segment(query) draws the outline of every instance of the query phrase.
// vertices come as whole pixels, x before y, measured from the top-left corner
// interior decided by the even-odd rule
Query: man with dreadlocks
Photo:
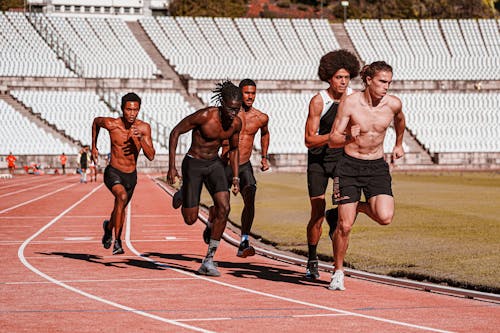
[[[239,175],[239,156],[238,145],[242,122],[237,116],[242,104],[242,91],[230,81],[225,81],[216,85],[212,99],[219,105],[201,109],[183,119],[173,128],[169,138],[169,167],[167,175],[168,184],[173,184],[176,178],[181,178],[176,168],[175,161],[175,155],[179,136],[192,130],[192,141],[191,146],[182,163],[182,176],[183,182],[182,191],[177,192],[182,194],[182,214],[186,224],[191,225],[197,221],[202,185],[204,183],[212,198],[215,206],[215,210],[207,254],[197,273],[210,276],[221,276],[214,263],[213,259],[226,225],[230,209],[229,186],[225,175],[224,164],[217,153],[224,140],[229,140],[229,160],[234,175]],[[235,195],[239,192],[239,177],[232,177],[232,190]]]

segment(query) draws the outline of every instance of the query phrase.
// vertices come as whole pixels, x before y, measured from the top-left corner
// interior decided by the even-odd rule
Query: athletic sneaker
[[[246,257],[255,255],[255,249],[251,246],[249,245],[249,241],[247,240],[245,240],[240,243],[237,254],[238,257],[246,258]]]
[[[320,276],[318,268],[318,260],[310,260],[307,262],[306,277],[308,279],[310,279],[315,280],[320,278]]]
[[[213,276],[217,277],[220,276],[220,272],[217,269],[214,263],[212,258],[209,259],[205,258],[202,263],[202,264],[198,270],[198,273],[202,275]]]
[[[121,241],[120,239],[116,239],[114,243],[113,251],[112,254],[114,255],[119,254],[123,254],[124,252],[124,251],[122,247]]]
[[[330,290],[345,290],[344,283],[344,272],[339,270],[337,272],[336,270],[332,276],[332,279],[330,284],[328,288]]]
[[[332,238],[333,240],[333,235],[337,225],[338,219],[338,208],[334,208],[327,210],[325,213],[325,217],[327,222],[329,226],[329,230],[328,234],[331,240]]]
[[[172,205],[174,209],[178,209],[182,204],[182,186],[181,189],[176,192],[173,196],[172,201]]]
[[[108,229],[109,221],[110,220],[105,220],[103,223],[104,234],[102,238],[102,242],[103,246],[105,249],[109,249],[111,247],[112,239],[112,231]]]
[[[210,243],[211,235],[211,228],[207,225],[203,233],[203,239],[206,244],[208,244]]]

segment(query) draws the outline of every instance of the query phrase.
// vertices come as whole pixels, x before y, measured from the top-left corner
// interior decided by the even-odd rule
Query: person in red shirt
[[[12,175],[13,175],[16,167],[15,162],[18,159],[11,153],[13,152],[10,152],[6,159],[6,160],[8,164],[9,173]]]
[[[59,157],[62,169],[62,174],[64,175],[66,174],[65,170],[66,160],[67,162],[67,157],[64,152],[59,156]]]

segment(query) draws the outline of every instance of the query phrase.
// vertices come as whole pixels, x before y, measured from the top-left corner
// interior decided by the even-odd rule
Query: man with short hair
[[[202,187],[204,183],[214,202],[214,214],[207,253],[198,271],[199,274],[210,276],[221,276],[214,263],[213,259],[226,225],[230,209],[229,188],[224,169],[224,164],[218,154],[224,140],[229,140],[229,160],[234,175],[238,175],[239,157],[238,147],[240,131],[242,127],[241,120],[237,116],[240,110],[242,102],[241,90],[230,81],[225,81],[216,85],[214,98],[219,106],[212,106],[201,109],[181,120],[171,131],[169,139],[169,166],[167,174],[167,182],[172,185],[177,178],[181,178],[176,168],[175,156],[179,135],[192,131],[192,141],[191,146],[182,163],[182,191],[178,191],[177,197],[181,197],[182,215],[186,224],[191,225],[197,221]],[[233,194],[239,193],[239,177],[232,177]]]
[[[141,105],[141,98],[136,93],[128,93],[122,97],[121,106],[123,114],[121,118],[103,117],[96,117],[93,122],[92,129],[92,159],[97,163],[98,157],[97,140],[101,127],[109,131],[111,145],[111,161],[104,171],[104,183],[114,196],[114,205],[110,219],[103,222],[104,234],[102,238],[102,243],[105,249],[110,248],[114,229],[115,239],[112,255],[124,253],[121,241],[121,235],[125,218],[125,209],[132,197],[137,181],[137,159],[141,149],[150,161],[154,159],[155,155],[151,134],[151,129],[149,124],[137,118]]]
[[[15,163],[17,159],[12,153],[13,152],[9,152],[9,154],[6,158],[7,163],[10,175],[13,176],[16,167]]]
[[[335,290],[345,290],[344,283],[343,263],[348,246],[349,236],[358,211],[362,191],[367,201],[363,212],[381,225],[389,225],[392,221],[394,210],[394,200],[391,185],[391,177],[388,165],[384,158],[384,149],[383,144],[387,129],[393,121],[396,134],[396,140],[392,155],[395,160],[404,156],[403,143],[403,137],[405,129],[405,120],[400,99],[387,93],[392,80],[393,71],[391,66],[382,61],[377,61],[363,68],[360,75],[365,87],[364,91],[353,93],[340,103],[337,116],[329,137],[329,147],[344,147],[344,154],[337,164],[336,171],[336,178],[338,185],[334,190],[334,199],[339,205],[339,215],[338,224],[334,234],[334,273],[328,289]]]

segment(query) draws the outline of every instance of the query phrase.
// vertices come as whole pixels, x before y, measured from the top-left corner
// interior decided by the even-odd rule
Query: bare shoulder
[[[265,124],[268,122],[269,116],[265,113],[259,110],[260,109],[253,108],[254,111],[256,115],[260,122],[260,123]]]
[[[99,126],[108,129],[112,129],[118,126],[118,121],[119,123],[120,118],[106,117],[96,117],[94,120],[94,122]]]
[[[148,129],[150,128],[150,124],[142,120],[137,119],[136,122],[137,127],[143,129]]]
[[[387,103],[394,112],[398,112],[402,110],[402,101],[397,96],[393,95],[387,95]]]
[[[309,116],[318,116],[321,114],[323,107],[323,99],[320,93],[316,93],[311,99],[309,105]]]
[[[235,117],[233,120],[234,129],[238,132],[241,131],[242,127],[242,121],[240,117]]]

